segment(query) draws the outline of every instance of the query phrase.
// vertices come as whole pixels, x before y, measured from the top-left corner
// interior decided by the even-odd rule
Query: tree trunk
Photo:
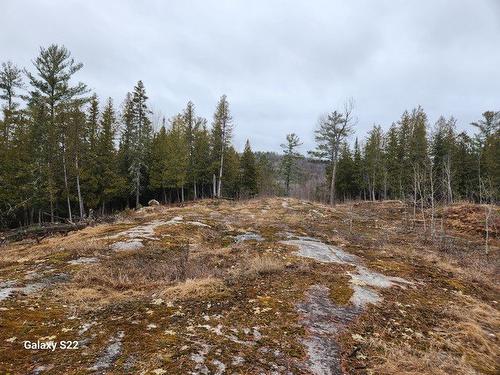
[[[194,200],[197,200],[197,186],[196,181],[195,179],[193,183],[194,193]]]
[[[213,194],[212,195],[214,199],[216,196],[216,187],[217,183],[216,180],[216,176],[217,175],[213,174],[213,181],[212,192]]]
[[[82,196],[81,192],[80,181],[79,171],[80,173],[79,166],[78,156],[76,156],[75,161],[76,170],[76,174],[77,190],[79,203],[80,217],[83,219],[85,216],[84,205]]]
[[[70,199],[69,195],[69,191],[67,175],[66,157],[65,154],[65,148],[63,146],[63,165],[64,183],[66,192],[66,196],[68,209],[68,218],[71,223],[72,221],[72,216]]]
[[[221,157],[220,159],[219,178],[217,194],[218,199],[219,198],[221,197],[221,193],[222,179],[223,165],[224,147],[222,147]]]
[[[181,190],[181,202],[184,202],[184,185],[182,185]]]
[[[137,168],[136,173],[136,208],[138,208],[140,204],[139,197],[140,199],[140,172],[139,168]]]
[[[54,223],[55,219],[54,210],[54,199],[52,183],[52,175],[50,161],[48,164],[49,172],[48,170],[49,175],[48,179],[49,193],[50,209],[50,213],[51,223]]]
[[[337,162],[338,161],[334,160],[332,170],[332,174],[330,186],[330,205],[335,205],[335,189]]]

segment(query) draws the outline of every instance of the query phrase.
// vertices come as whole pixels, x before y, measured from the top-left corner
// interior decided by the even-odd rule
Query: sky
[[[223,93],[228,96],[234,123],[234,144],[239,151],[248,137],[254,150],[279,151],[287,133],[295,132],[303,140],[302,153],[314,148],[314,130],[320,115],[342,107],[348,97],[355,100],[356,134],[362,139],[375,123],[387,129],[404,111],[422,105],[432,125],[440,115],[456,117],[459,130],[470,129],[469,123],[478,119],[485,110],[500,110],[500,0],[164,0],[0,0],[0,61],[9,60],[30,70],[40,47],[55,43],[65,45],[84,67],[74,78],[85,83],[103,99],[111,96],[118,105],[139,79],[143,81],[156,119],[173,116],[184,108],[188,100],[194,101],[198,115],[211,119],[218,99]]]

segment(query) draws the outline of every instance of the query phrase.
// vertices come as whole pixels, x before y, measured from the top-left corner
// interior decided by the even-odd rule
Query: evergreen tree
[[[135,206],[140,208],[140,195],[146,179],[147,165],[148,158],[150,157],[150,149],[153,132],[151,122],[149,118],[150,111],[147,106],[146,102],[148,98],[145,91],[144,84],[140,80],[134,88],[132,97],[131,117],[131,155],[132,157],[129,171],[131,175],[133,184],[131,189],[135,194]]]
[[[387,192],[388,196],[395,198],[399,196],[400,200],[404,198],[398,194],[402,192],[399,187],[399,180],[402,173],[401,169],[401,165],[399,157],[399,143],[398,134],[399,130],[396,124],[393,123],[386,134],[384,144],[385,165],[387,185]]]
[[[267,154],[262,152],[260,152],[256,154],[257,180],[257,189],[260,195],[270,196],[274,195],[278,195],[282,192],[277,182],[276,176],[276,172]]]
[[[17,109],[19,105],[15,100],[18,95],[16,90],[23,88],[23,83],[20,69],[10,61],[5,62],[7,63],[2,63],[0,71],[0,99],[5,102],[2,106],[3,114],[3,121],[1,122],[0,133],[3,137],[0,137],[0,148],[2,143],[8,144],[17,113]]]
[[[385,178],[384,167],[383,142],[383,134],[380,126],[374,126],[370,132],[365,146],[364,155],[364,162],[369,191],[371,200],[376,201],[376,192],[380,192],[384,185],[384,176]]]
[[[194,134],[193,163],[193,172],[195,179],[195,199],[201,194],[202,198],[204,195],[205,187],[210,186],[212,174],[210,168],[210,135],[206,125],[207,121],[203,118],[199,117],[196,120],[197,124],[195,125],[196,130]],[[198,184],[201,190],[197,187]]]
[[[282,159],[281,166],[281,170],[285,184],[286,195],[289,196],[290,192],[290,185],[296,176],[297,172],[297,160],[302,156],[294,150],[302,145],[299,138],[295,133],[291,133],[286,135],[286,144],[280,144],[284,155]]]
[[[221,194],[221,196],[233,197],[237,197],[240,190],[240,158],[238,154],[231,145],[225,149],[225,157],[223,173],[222,178],[223,176],[224,183]]]
[[[361,193],[364,189],[364,174],[363,169],[364,171],[362,156],[361,148],[359,144],[358,138],[356,137],[354,145],[353,160],[353,171],[352,175],[353,181],[353,197],[361,198]]]
[[[27,184],[19,185],[19,176],[25,177],[26,169],[31,161],[29,149],[24,151],[28,151],[28,154],[18,154],[20,146],[22,148],[20,141],[24,142],[26,130],[24,126],[25,122],[18,110],[19,104],[14,100],[18,97],[17,90],[23,87],[21,72],[12,62],[2,63],[0,71],[0,98],[3,102],[2,105],[3,119],[0,124],[0,227],[2,223],[2,218],[7,213],[14,216],[17,205],[25,206],[29,198],[24,194],[20,194],[20,189],[26,190]],[[13,206],[9,203],[17,202]],[[25,183],[24,179],[20,179]]]
[[[224,165],[224,160],[226,151],[231,144],[233,125],[229,109],[229,104],[226,95],[223,95],[218,102],[214,116],[212,135],[212,157],[215,168],[218,172],[218,182],[216,194],[217,197],[221,197]]]
[[[153,189],[160,189],[161,191],[163,203],[167,202],[166,190],[169,186],[168,166],[169,162],[169,142],[165,125],[163,125],[153,139],[152,144],[152,151],[150,171],[150,187]]]
[[[356,193],[354,173],[354,161],[350,150],[347,142],[344,142],[341,149],[338,163],[336,183],[336,191],[338,196],[342,196],[344,200],[353,197]],[[327,173],[331,173],[330,169]]]
[[[257,174],[256,163],[254,154],[251,149],[250,144],[248,139],[245,144],[244,151],[240,159],[241,179],[241,184],[240,188],[242,196],[246,197],[250,197],[254,196],[258,193],[257,186]]]
[[[112,99],[108,98],[102,113],[100,124],[100,131],[97,136],[96,145],[96,173],[99,198],[99,202],[101,206],[101,213],[104,214],[107,203],[117,198],[126,191],[126,183],[124,179],[120,174],[118,168],[117,152],[115,146],[115,141],[117,125],[117,120]]]
[[[167,134],[167,146],[166,179],[169,185],[168,186],[175,189],[178,194],[178,200],[184,201],[184,188],[187,182],[188,177],[187,173],[189,162],[189,147],[186,140],[185,133],[185,126],[182,115],[176,115],[171,121],[171,127]]]
[[[129,187],[133,186],[133,180],[130,172],[132,164],[134,147],[133,149],[134,133],[134,119],[132,95],[131,93],[127,93],[124,101],[122,105],[121,118],[121,130],[118,155],[118,163],[120,174],[128,186],[128,192],[134,190]],[[126,194],[127,208],[129,205],[129,194]]]
[[[490,111],[483,112],[483,119],[471,124],[479,130],[476,136],[478,182],[479,198],[480,202],[485,201],[490,201],[494,198],[500,198],[500,191],[499,193],[500,180],[500,112]]]
[[[43,156],[47,171],[46,175],[50,207],[51,222],[56,217],[54,212],[57,187],[56,177],[60,174],[56,171],[57,164],[62,165],[68,208],[69,217],[71,221],[71,208],[69,201],[68,167],[66,158],[64,128],[62,121],[65,117],[64,111],[72,108],[72,101],[82,100],[82,95],[88,92],[86,86],[80,82],[73,86],[70,82],[71,78],[82,68],[83,64],[75,62],[70,53],[65,47],[53,44],[46,48],[41,48],[39,55],[33,63],[38,75],[26,71],[31,87],[31,100],[36,101],[47,107],[49,117],[48,123],[43,131],[47,133]]]
[[[455,164],[453,159],[455,146],[455,127],[456,121],[452,117],[448,120],[441,116],[434,125],[434,130],[431,137],[430,152],[430,157],[432,161],[432,165],[433,177],[436,182],[436,198],[445,200],[449,203],[453,202],[453,190],[455,170]]]
[[[329,201],[332,206],[335,202],[335,182],[338,159],[340,148],[344,141],[352,131],[352,113],[353,105],[351,101],[346,106],[344,114],[335,111],[320,119],[319,123],[319,127],[315,132],[315,138],[317,145],[316,150],[308,152],[314,157],[327,161],[331,169],[330,178]]]

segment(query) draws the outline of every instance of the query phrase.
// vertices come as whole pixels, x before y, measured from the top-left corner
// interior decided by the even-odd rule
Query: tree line
[[[3,118],[0,122],[0,227],[66,220],[72,222],[90,215],[102,214],[128,207],[139,207],[154,197],[169,202],[208,197],[243,197],[257,194],[257,163],[248,141],[241,157],[231,144],[233,124],[227,97],[223,95],[217,104],[212,121],[196,115],[194,103],[188,102],[183,111],[169,119],[163,119],[160,130],[154,131],[145,87],[141,80],[127,95],[119,109],[110,98],[103,102],[82,83],[72,83],[83,65],[75,61],[64,46],[52,45],[47,48],[41,48],[31,70],[19,68],[11,62],[1,63],[0,84]]]
[[[375,125],[361,143],[356,136],[353,146],[348,141],[348,137],[353,133],[356,122],[353,116],[353,101],[348,101],[343,110],[336,110],[321,117],[315,133],[317,148],[308,152],[309,156],[326,163],[326,178],[323,184],[316,186],[316,196],[318,200],[328,200],[330,204],[340,201],[359,199],[370,200],[398,199],[411,202],[422,207],[440,203],[448,204],[461,200],[483,203],[495,203],[500,197],[500,111],[486,111],[478,121],[470,123],[475,131],[471,137],[466,131],[457,131],[457,119],[441,117],[431,126],[424,110],[420,106],[402,114],[401,118],[384,131],[380,125]],[[301,140],[294,134],[289,134],[287,144],[282,145],[287,173],[284,181],[301,180],[300,171],[293,171],[293,166],[301,156],[296,152]]]
[[[295,133],[287,134],[281,155],[253,152],[248,139],[241,155],[232,144],[234,125],[227,96],[221,97],[210,120],[197,115],[195,106],[190,100],[182,111],[154,127],[144,84],[140,80],[117,107],[110,98],[102,101],[83,83],[73,81],[84,65],[75,61],[64,46],[52,45],[40,50],[30,69],[21,69],[11,62],[2,63],[0,71],[0,95],[3,117],[0,123],[0,228],[63,220],[69,222],[126,208],[137,208],[154,198],[165,203],[213,197],[244,198],[258,195],[293,195],[293,188],[299,186],[310,190],[306,196],[331,203],[351,199],[394,199],[409,200],[422,206],[439,202],[449,203],[461,199],[479,202],[498,200],[500,112],[488,111],[473,126],[477,132],[472,136],[456,130],[456,119],[441,117],[432,127],[422,107],[405,112],[387,131],[375,125],[363,141],[348,142],[357,125],[354,115],[354,102],[350,99],[341,110],[336,110],[321,117],[315,133],[316,147],[304,156],[298,151],[302,143]],[[321,184],[311,185],[302,161],[324,164],[326,172]]]

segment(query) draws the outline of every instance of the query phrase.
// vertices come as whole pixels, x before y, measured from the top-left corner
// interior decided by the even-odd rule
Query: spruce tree
[[[188,175],[187,175],[189,160],[189,150],[185,135],[185,126],[182,115],[176,115],[171,121],[171,127],[167,133],[167,146],[166,179],[168,182],[168,186],[177,190],[178,201],[185,201],[184,188],[187,182]]]
[[[212,155],[214,166],[218,174],[218,179],[217,190],[214,194],[218,197],[221,197],[224,165],[224,160],[226,151],[231,144],[233,125],[228,103],[226,95],[223,95],[218,102],[214,116],[212,134]]]
[[[144,84],[139,80],[134,89],[132,97],[131,118],[132,127],[131,142],[131,157],[130,172],[133,184],[131,189],[135,194],[135,206],[140,208],[140,194],[145,182],[147,169],[147,162],[150,155],[150,149],[153,132],[151,122],[149,118],[150,112],[146,102],[148,98],[145,91]]]
[[[117,152],[115,146],[115,141],[117,125],[117,120],[112,99],[109,97],[103,110],[99,126],[100,130],[97,136],[96,145],[96,172],[99,202],[101,206],[101,213],[105,214],[106,205],[121,194],[126,191],[124,178],[120,175],[118,167]]]
[[[258,193],[257,188],[257,173],[255,157],[250,145],[249,140],[246,140],[245,147],[243,153],[240,159],[241,179],[241,183],[240,187],[242,196],[245,197],[253,197]]]
[[[160,189],[163,202],[167,202],[166,190],[169,185],[168,171],[169,157],[169,143],[165,126],[164,124],[155,135],[152,142],[152,150],[150,172],[150,187],[153,189]]]

